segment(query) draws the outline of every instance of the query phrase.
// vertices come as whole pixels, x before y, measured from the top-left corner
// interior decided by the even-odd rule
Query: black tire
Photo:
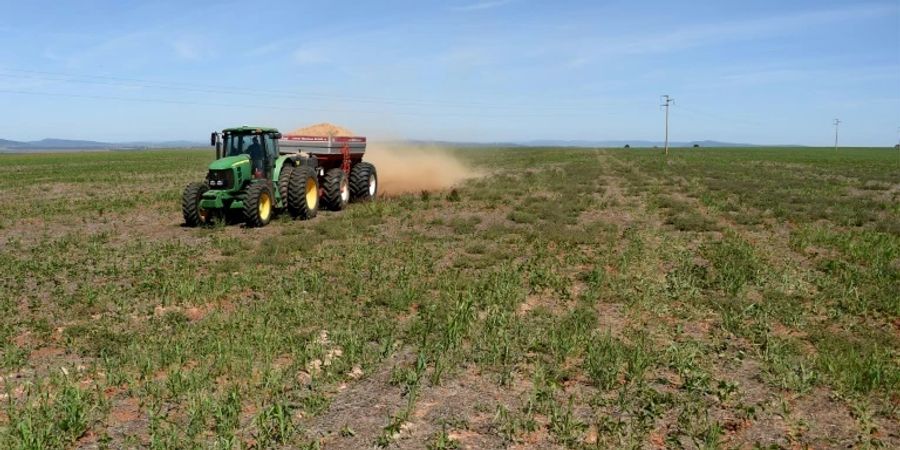
[[[308,167],[297,167],[292,171],[289,186],[287,191],[288,207],[290,213],[292,217],[302,220],[307,220],[316,217],[318,211],[319,201],[319,190],[318,179],[315,169]]]
[[[210,189],[205,183],[193,182],[186,186],[182,198],[182,208],[185,225],[192,227],[196,227],[205,224],[209,221],[210,216],[209,212],[202,209],[199,205],[202,195]]]
[[[349,180],[351,191],[351,196],[353,201],[369,201],[374,200],[377,194],[378,184],[377,173],[374,165],[367,162],[359,162],[351,168]]]
[[[247,227],[261,227],[267,225],[274,214],[274,197],[271,186],[269,182],[259,182],[252,184],[247,188],[243,203],[244,207],[243,210],[244,221]]]
[[[323,202],[328,209],[335,211],[343,210],[346,206],[350,199],[350,194],[349,181],[345,173],[339,168],[335,168],[327,171],[324,180],[324,185]]]
[[[292,161],[287,160],[282,167],[279,177],[279,191],[278,193],[282,202],[281,207],[284,208],[288,206],[289,186],[291,174],[295,169]]]

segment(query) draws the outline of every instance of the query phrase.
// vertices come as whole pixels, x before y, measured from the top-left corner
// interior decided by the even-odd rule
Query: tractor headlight
[[[207,176],[208,184],[210,187],[218,189],[231,189],[233,186],[233,180],[234,178],[232,170],[227,169],[225,170],[210,170]]]

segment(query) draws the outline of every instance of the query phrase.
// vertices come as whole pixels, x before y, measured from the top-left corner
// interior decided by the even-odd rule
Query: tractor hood
[[[210,163],[209,168],[211,170],[218,170],[229,169],[233,167],[237,167],[243,164],[248,164],[250,161],[249,155],[240,155],[228,157],[220,159]]]

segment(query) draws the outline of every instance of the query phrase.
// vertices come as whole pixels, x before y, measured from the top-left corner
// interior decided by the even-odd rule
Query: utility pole
[[[669,108],[671,104],[674,104],[674,98],[672,98],[668,95],[664,95],[662,96],[664,103],[659,106],[666,108],[665,109],[665,154],[668,155],[669,151]]]
[[[835,138],[834,149],[837,150],[838,148],[838,140],[839,126],[842,122],[840,119],[836,118],[833,123],[835,128]]]

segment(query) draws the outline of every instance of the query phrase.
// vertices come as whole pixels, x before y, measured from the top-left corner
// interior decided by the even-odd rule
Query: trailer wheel
[[[353,201],[365,201],[374,200],[377,194],[378,184],[377,173],[374,165],[367,162],[361,162],[352,167],[350,174],[350,184]]]
[[[324,192],[323,199],[327,207],[334,211],[339,211],[345,208],[350,199],[350,192],[349,181],[345,173],[339,168],[334,168],[327,171],[324,180]]]
[[[274,210],[274,198],[270,184],[266,182],[253,183],[247,188],[245,197],[243,203],[243,213],[246,226],[251,227],[261,227],[267,225],[273,216]]]
[[[282,207],[288,207],[289,189],[289,185],[291,177],[291,173],[295,170],[295,168],[290,160],[284,162],[284,164],[279,175],[279,195],[282,203]]]
[[[186,186],[182,198],[182,208],[185,224],[190,227],[195,227],[207,223],[210,218],[210,212],[200,208],[199,204],[202,196],[209,188],[205,183],[193,182]]]
[[[317,176],[315,170],[309,167],[299,167],[292,170],[289,186],[287,192],[288,206],[291,216],[303,220],[307,220],[316,217],[318,211],[319,195],[319,188]]]

